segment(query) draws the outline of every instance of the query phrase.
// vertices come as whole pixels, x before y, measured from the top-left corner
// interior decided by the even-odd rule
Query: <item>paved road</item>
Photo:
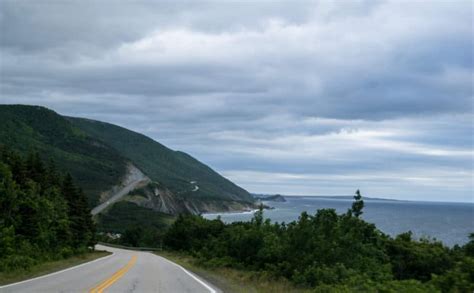
[[[175,264],[163,258],[148,252],[141,252],[112,248],[98,245],[96,249],[111,251],[113,255],[82,265],[63,271],[28,281],[22,282],[8,286],[0,287],[0,292],[4,293],[11,292],[88,292],[92,293],[107,292],[163,292],[178,293],[182,292],[211,293],[221,292],[218,289]]]

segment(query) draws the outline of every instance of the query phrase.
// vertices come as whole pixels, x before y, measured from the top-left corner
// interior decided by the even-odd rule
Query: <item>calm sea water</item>
[[[367,221],[373,223],[382,231],[393,236],[411,230],[416,237],[427,237],[439,239],[446,245],[463,244],[467,242],[469,233],[474,233],[474,203],[447,203],[403,201],[390,201],[370,199],[364,199],[365,204],[363,218]],[[286,202],[265,202],[266,205],[274,207],[274,210],[264,210],[265,217],[277,222],[290,222],[298,219],[301,212],[306,211],[310,214],[315,214],[318,209],[333,208],[339,213],[345,213],[353,201],[349,199],[340,199],[309,197],[285,197]],[[243,213],[204,214],[204,218],[213,219],[220,215],[224,222],[247,221],[253,217],[253,211]]]

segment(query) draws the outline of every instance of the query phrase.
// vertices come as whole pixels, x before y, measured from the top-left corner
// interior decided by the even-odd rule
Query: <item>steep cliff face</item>
[[[234,211],[251,210],[256,208],[255,204],[242,201],[216,199],[208,198],[204,199],[198,198],[194,198],[188,194],[174,194],[169,190],[165,188],[157,182],[150,182],[145,186],[131,191],[125,200],[132,202],[140,206],[152,209],[156,211],[174,215],[182,213],[199,214],[209,212],[218,212]],[[199,186],[194,184],[191,188],[189,192],[197,191]]]
[[[132,163],[128,163],[126,173],[119,184],[114,186],[107,191],[102,193],[100,197],[100,204],[92,209],[93,216],[104,211],[115,203],[121,201],[126,201],[134,203],[141,207],[147,208],[162,213],[173,215],[177,215],[182,213],[189,214],[197,214],[213,212],[248,211],[257,208],[257,202],[251,203],[244,201],[238,201],[231,199],[222,199],[193,197],[194,193],[200,190],[199,182],[195,181],[189,181],[186,189],[179,192],[174,193],[158,182],[154,182]]]
[[[120,183],[114,186],[110,189],[100,194],[100,202],[104,202],[111,199],[122,191],[127,189],[127,186],[131,188],[123,195],[125,195],[130,191],[147,185],[151,180],[140,170],[134,165],[132,163],[128,163],[126,169],[126,173],[121,180]]]

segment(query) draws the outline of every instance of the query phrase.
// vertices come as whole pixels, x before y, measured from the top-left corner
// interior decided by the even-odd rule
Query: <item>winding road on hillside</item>
[[[113,189],[110,196],[106,201],[92,209],[91,214],[93,215],[97,215],[109,206],[121,199],[131,191],[135,189],[140,185],[150,181],[150,179],[143,174],[139,169],[132,165],[128,165],[128,172],[123,181],[121,186],[118,186]]]
[[[135,251],[114,248],[98,245],[96,249],[111,251],[112,255],[81,265],[52,274],[6,286],[0,287],[0,293],[15,292],[87,292],[91,293],[110,292],[163,292],[178,293],[182,292],[211,293],[216,293],[221,291],[173,262],[149,252]]]

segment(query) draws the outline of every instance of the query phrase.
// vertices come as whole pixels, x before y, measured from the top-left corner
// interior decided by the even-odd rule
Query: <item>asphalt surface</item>
[[[93,293],[106,292],[163,292],[178,293],[182,292],[211,293],[216,293],[220,290],[174,263],[152,253],[126,250],[97,245],[97,249],[111,251],[113,255],[65,270],[38,278],[0,287],[0,292],[89,292]]]

